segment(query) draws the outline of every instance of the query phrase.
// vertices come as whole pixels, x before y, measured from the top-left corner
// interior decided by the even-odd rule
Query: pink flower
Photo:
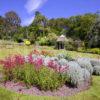
[[[9,57],[2,61],[2,63],[4,67],[4,68],[9,69],[16,67],[17,65],[21,65],[25,63],[24,58],[24,57],[20,55],[17,55]]]
[[[9,57],[5,59],[3,64],[4,68],[10,69],[11,68],[15,66],[15,63],[13,57]]]
[[[32,55],[29,55],[29,63],[31,64],[35,63],[33,61]]]
[[[37,70],[38,69],[43,65],[43,59],[41,58],[36,58],[38,59],[34,60],[34,64]]]
[[[57,69],[59,66],[57,62],[52,60],[48,62],[48,67],[52,68],[56,70],[57,70]]]
[[[49,60],[48,67],[49,67],[60,73],[63,73],[67,71],[68,70],[68,66],[61,66],[55,61],[51,60],[50,62]]]
[[[60,66],[57,71],[60,73],[62,73],[67,72],[69,67],[67,66]]]
[[[25,62],[24,57],[20,55],[16,55],[14,56],[15,60],[14,62],[18,65],[23,65]]]

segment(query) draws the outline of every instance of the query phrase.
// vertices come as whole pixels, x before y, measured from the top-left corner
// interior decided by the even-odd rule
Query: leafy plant
[[[47,45],[47,40],[48,42],[47,38],[43,37],[39,39],[39,44],[43,46],[43,45]]]
[[[93,72],[93,68],[89,59],[87,58],[78,58],[77,61],[82,68],[86,68],[92,75]]]
[[[84,83],[84,79],[82,69],[79,65],[79,64],[74,61],[72,61],[68,63],[69,67],[69,71],[68,69],[67,74],[70,78],[70,83],[75,86],[77,86],[83,83]]]
[[[96,75],[100,75],[100,66],[94,66],[93,69],[93,73]]]
[[[74,60],[73,59],[71,55],[67,53],[66,55],[65,53],[65,59],[70,61]]]
[[[65,48],[66,50],[77,51],[78,47],[78,45],[72,40],[68,40],[70,41],[65,42]]]
[[[91,75],[89,71],[87,69],[83,68],[82,69],[84,80],[85,81],[90,81],[91,79]]]
[[[68,54],[59,54],[56,56],[60,59],[73,60],[70,54],[66,53]]]
[[[63,59],[67,57],[65,55],[60,53],[61,54],[59,54],[56,56],[60,59]]]
[[[38,81],[37,85],[38,85],[40,89],[45,90],[52,90],[57,89],[57,88],[62,86],[64,83],[65,85],[65,83],[68,79],[69,78],[65,75],[58,73],[51,69],[46,67],[43,67],[40,71],[39,69],[38,77]]]
[[[57,62],[62,66],[66,66],[68,62],[66,59],[61,59]]]
[[[77,86],[84,83],[84,81],[89,81],[91,76],[91,74],[90,76],[91,69],[89,73],[88,68],[83,62],[82,64],[86,66],[84,67],[80,66],[77,62],[78,61],[68,61],[64,58],[67,56],[63,55],[59,55],[58,57],[53,57],[41,55],[41,52],[35,50],[33,54],[33,52],[27,56],[16,55],[14,56],[9,57],[3,61],[4,60],[0,61],[0,63],[4,65],[4,70],[5,80],[23,81],[28,87],[33,85],[39,87],[40,89],[47,90],[52,90],[57,89],[66,83],[66,81],[75,86]]]
[[[91,64],[94,66],[100,66],[100,60],[98,59],[90,59]]]

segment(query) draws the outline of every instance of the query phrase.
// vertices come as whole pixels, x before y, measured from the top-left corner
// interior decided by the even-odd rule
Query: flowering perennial
[[[3,63],[4,68],[8,69],[15,68],[13,67],[24,65],[26,63],[33,64],[37,70],[38,69],[41,68],[43,66],[46,66],[52,69],[53,69],[58,72],[63,72],[67,70],[68,68],[68,66],[66,65],[60,65],[58,61],[53,60],[52,57],[49,57],[49,59],[46,65],[45,65],[46,59],[47,58],[42,55],[37,55],[37,51],[33,51],[35,52],[35,55],[31,55],[31,54],[27,56],[16,55],[9,57],[4,60],[2,60],[0,61],[2,65]]]

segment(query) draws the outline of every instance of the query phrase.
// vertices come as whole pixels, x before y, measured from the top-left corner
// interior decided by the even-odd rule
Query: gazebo
[[[57,50],[58,49],[64,49],[65,45],[64,47],[64,42],[66,41],[66,37],[64,35],[60,35],[62,36],[58,37],[56,45]]]

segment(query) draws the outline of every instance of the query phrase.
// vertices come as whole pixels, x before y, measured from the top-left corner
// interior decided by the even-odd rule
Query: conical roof
[[[66,37],[64,35],[60,35],[62,36],[58,37],[57,41],[59,42],[62,41],[62,42],[66,40]]]

